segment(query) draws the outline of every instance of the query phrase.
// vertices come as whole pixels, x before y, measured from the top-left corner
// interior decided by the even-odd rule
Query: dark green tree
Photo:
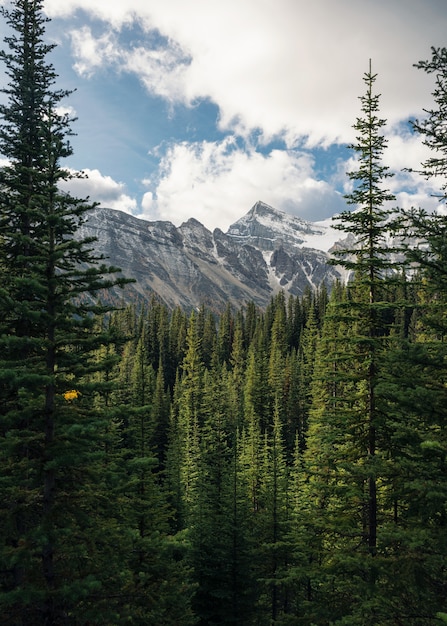
[[[174,397],[172,406],[167,459],[167,471],[169,487],[174,496],[179,529],[188,528],[193,511],[196,506],[197,487],[200,465],[200,432],[203,421],[202,407],[203,393],[203,378],[205,369],[201,357],[201,339],[198,335],[196,323],[196,313],[192,312],[189,319],[186,342],[187,348],[181,368],[181,373],[178,378],[174,390]]]
[[[257,572],[260,585],[259,600],[259,607],[263,614],[269,618],[271,624],[285,624],[290,622],[291,615],[289,583],[290,579],[288,570],[293,545],[290,541],[290,525],[291,511],[289,505],[288,488],[288,471],[280,415],[280,397],[276,395],[273,410],[272,425],[264,439],[264,466],[262,474],[261,487],[260,509],[258,515],[256,535],[259,541],[258,552],[259,563]]]
[[[353,236],[354,245],[337,253],[335,260],[354,275],[346,294],[335,294],[327,310],[324,331],[319,344],[314,376],[312,405],[306,455],[307,469],[310,475],[308,497],[313,499],[315,508],[315,528],[310,545],[314,545],[313,563],[317,558],[322,565],[317,574],[318,582],[312,585],[321,594],[325,588],[328,596],[322,595],[320,624],[331,618],[324,615],[324,607],[331,606],[333,623],[354,624],[382,624],[387,613],[382,570],[384,556],[378,535],[388,514],[384,486],[388,479],[389,431],[386,401],[379,386],[386,373],[385,356],[390,340],[390,311],[389,292],[394,281],[396,266],[386,239],[393,234],[394,225],[388,203],[395,198],[383,185],[391,175],[381,159],[387,143],[382,133],[385,121],[379,117],[379,96],[373,93],[376,76],[370,69],[364,76],[367,93],[360,98],[362,115],[353,126],[358,134],[353,148],[358,157],[358,168],[348,174],[355,185],[346,200],[356,208],[341,214],[338,226]]]
[[[311,403],[311,382],[314,368],[316,344],[319,336],[319,332],[316,314],[315,306],[311,303],[307,316],[306,322],[301,334],[298,356],[298,375],[297,422],[296,426],[301,447],[304,450],[307,432],[309,411]]]
[[[408,613],[421,615],[429,623],[434,622],[436,611],[444,611],[447,603],[447,582],[441,563],[445,559],[447,548],[445,540],[447,485],[445,478],[445,466],[447,455],[447,442],[445,434],[446,412],[446,321],[445,314],[447,287],[447,224],[444,210],[447,193],[447,52],[446,48],[432,48],[431,59],[419,62],[416,66],[435,78],[433,96],[435,107],[425,111],[424,119],[413,122],[414,129],[422,135],[424,143],[431,151],[431,155],[422,165],[420,173],[437,187],[441,210],[431,214],[422,208],[404,212],[408,235],[420,244],[407,246],[406,257],[419,270],[413,280],[413,290],[416,294],[415,311],[402,333],[405,340],[398,350],[389,355],[394,376],[386,380],[386,391],[393,402],[394,438],[394,460],[406,470],[396,475],[396,492],[394,500],[394,536],[389,546],[395,550],[397,563],[408,572],[406,585],[400,591],[405,600]],[[394,585],[401,581],[395,577]]]
[[[372,91],[377,75],[371,72],[371,61],[369,71],[365,74],[366,94],[360,98],[363,117],[357,119],[354,129],[358,132],[356,143],[351,146],[358,156],[359,168],[347,174],[354,183],[354,189],[346,198],[348,203],[357,206],[356,210],[342,213],[340,217],[340,227],[355,237],[356,247],[338,255],[338,261],[344,268],[355,272],[356,284],[351,306],[358,316],[358,330],[361,334],[357,340],[361,353],[365,393],[364,397],[367,428],[365,443],[367,457],[373,466],[376,453],[376,436],[380,421],[375,392],[377,383],[380,354],[384,332],[381,312],[384,307],[383,281],[395,268],[395,263],[390,255],[392,251],[384,238],[392,231],[391,210],[385,205],[396,198],[384,187],[383,182],[392,175],[382,161],[386,140],[381,131],[387,121],[378,117],[380,96]],[[375,555],[377,539],[377,489],[375,471],[372,467],[368,477],[367,532],[369,553]]]
[[[199,471],[197,482],[197,505],[194,509],[191,527],[192,561],[198,585],[194,605],[201,624],[234,624],[247,623],[247,619],[253,612],[253,588],[251,560],[252,553],[248,533],[249,502],[243,485],[239,479],[234,424],[229,418],[229,378],[224,365],[219,365],[216,352],[212,369],[205,372],[204,379],[203,424],[201,431]]]
[[[101,480],[94,484],[104,427],[101,417],[92,409],[97,388],[86,379],[86,374],[103,366],[95,358],[95,350],[111,338],[93,322],[95,314],[106,310],[95,302],[98,292],[116,283],[111,269],[97,263],[88,240],[78,240],[75,235],[92,205],[60,191],[60,184],[70,178],[68,170],[63,168],[60,161],[70,155],[70,120],[59,108],[68,92],[55,89],[56,74],[48,58],[53,46],[44,43],[45,27],[41,0],[16,0],[9,9],[3,7],[1,13],[13,33],[4,39],[9,49],[0,53],[10,82],[4,90],[7,102],[0,106],[0,151],[8,162],[0,171],[0,265],[3,273],[0,294],[0,390],[1,434],[0,441],[1,485],[0,608],[3,624],[59,624],[63,620],[85,619],[97,624],[100,603],[113,622],[113,607],[108,614],[105,601],[97,596],[112,568],[101,569],[107,556],[97,547],[90,553],[101,524],[101,515],[88,515],[94,510],[95,490],[101,488]]]
[[[219,326],[217,338],[217,347],[219,358],[221,363],[229,363],[234,333],[234,319],[232,309],[230,304],[227,305],[224,311],[220,316],[219,321]]]
[[[422,209],[413,209],[407,214],[409,233],[427,245],[410,246],[407,250],[408,259],[421,267],[423,276],[431,303],[431,313],[427,319],[441,340],[445,333],[445,326],[442,313],[445,307],[445,295],[447,291],[447,271],[445,261],[447,254],[447,222],[444,212],[430,214]],[[447,133],[446,129],[447,109],[447,48],[432,48],[432,59],[418,63],[417,67],[435,76],[435,87],[433,93],[436,108],[426,111],[424,119],[413,123],[414,129],[422,135],[424,144],[431,150],[432,154],[422,165],[421,173],[436,186],[440,185],[438,196],[441,208],[445,207],[447,196]]]
[[[447,48],[431,48],[432,55],[431,59],[419,62],[415,66],[429,74],[434,74],[435,80],[435,86],[432,96],[437,107],[429,110],[424,110],[425,115],[423,119],[414,121],[413,126],[415,130],[423,136],[424,144],[432,151],[432,155],[423,163],[421,172],[428,180],[437,178],[441,180],[439,199],[445,201],[447,194],[447,132],[445,126],[445,121],[447,117]]]
[[[230,382],[228,386],[229,400],[229,409],[234,431],[236,434],[242,427],[244,419],[244,403],[243,399],[245,376],[245,352],[243,344],[243,328],[241,320],[237,320],[235,327],[234,337],[230,359],[231,370],[228,375]]]

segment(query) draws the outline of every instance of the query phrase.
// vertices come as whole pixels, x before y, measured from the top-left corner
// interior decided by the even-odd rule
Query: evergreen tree
[[[422,209],[417,210],[413,209],[407,215],[408,234],[422,241],[427,245],[410,246],[407,250],[407,258],[421,267],[427,295],[431,302],[432,313],[426,319],[441,340],[446,330],[442,312],[445,306],[445,295],[447,291],[447,272],[445,262],[447,255],[446,235],[447,231],[447,221],[443,212],[431,215]],[[414,129],[423,136],[424,144],[432,151],[432,155],[422,165],[421,173],[435,184],[441,185],[438,195],[441,206],[445,206],[447,198],[447,134],[445,130],[445,122],[447,115],[447,48],[432,48],[432,59],[418,63],[417,67],[429,74],[435,74],[436,85],[433,94],[437,108],[426,111],[427,117],[421,121],[414,121]]]
[[[377,489],[374,465],[374,458],[376,454],[376,436],[380,421],[375,392],[377,382],[383,326],[380,313],[383,308],[383,278],[395,269],[395,262],[390,259],[390,248],[385,243],[385,235],[390,232],[390,210],[384,207],[385,203],[395,199],[389,191],[383,188],[383,181],[392,176],[382,161],[383,152],[386,146],[386,141],[381,131],[386,121],[378,117],[379,105],[379,95],[373,93],[373,87],[377,76],[371,73],[371,62],[369,72],[363,77],[367,88],[366,94],[361,97],[363,118],[358,118],[354,128],[358,132],[357,143],[351,146],[359,155],[359,168],[347,174],[355,184],[353,191],[346,197],[348,202],[358,207],[355,211],[342,213],[340,217],[340,225],[345,231],[354,235],[358,246],[348,252],[353,255],[353,259],[347,258],[347,250],[339,261],[344,267],[355,271],[357,292],[351,306],[355,307],[359,315],[358,328],[362,335],[358,340],[364,361],[365,409],[367,424],[366,444],[368,460],[372,464],[368,478],[368,545],[370,554],[374,555],[376,551],[377,535]]]
[[[219,325],[219,329],[217,339],[217,347],[219,358],[221,363],[229,363],[234,333],[234,320],[232,312],[231,305],[228,303],[224,311],[220,316]]]
[[[396,475],[396,492],[393,504],[393,527],[390,531],[390,551],[394,548],[397,564],[407,572],[406,584],[396,576],[393,582],[405,600],[407,614],[419,615],[429,623],[435,620],[436,611],[444,611],[447,603],[446,578],[441,563],[445,558],[447,549],[445,540],[447,485],[445,478],[445,466],[447,447],[445,432],[446,412],[446,352],[445,345],[446,325],[445,314],[447,279],[446,265],[447,255],[446,239],[447,225],[443,209],[438,213],[430,214],[422,208],[404,212],[407,229],[406,233],[420,242],[419,246],[409,246],[406,252],[407,258],[418,270],[413,282],[413,290],[418,295],[415,304],[417,314],[404,320],[403,340],[399,349],[389,354],[393,376],[384,381],[386,392],[392,400],[394,428],[393,439],[393,457],[396,465],[406,470]],[[436,107],[427,111],[424,120],[414,122],[414,127],[433,154],[422,164],[420,173],[440,188],[438,195],[442,208],[447,198],[447,137],[445,131],[447,108],[447,49],[433,47],[431,60],[418,62],[417,67],[435,76],[434,100]]]
[[[194,587],[189,566],[186,562],[186,551],[181,534],[170,533],[170,522],[172,515],[165,493],[161,485],[158,459],[155,455],[153,441],[155,425],[151,417],[151,405],[134,403],[131,407],[127,407],[128,416],[126,434],[127,447],[121,450],[121,479],[118,485],[121,509],[121,534],[119,545],[122,562],[121,571],[123,601],[121,608],[121,618],[126,617],[130,623],[144,625],[154,623],[177,625],[195,624],[191,607],[191,600]]]
[[[238,319],[236,322],[232,352],[230,358],[231,369],[228,376],[230,380],[228,391],[230,404],[229,409],[233,425],[233,432],[237,433],[242,427],[244,419],[244,403],[243,399],[245,376],[245,352],[243,344],[243,331],[242,320]]]
[[[300,399],[301,395],[300,378],[300,371],[299,360],[295,348],[292,348],[286,359],[285,370],[285,381],[286,389],[285,404],[284,435],[285,443],[288,459],[292,460],[294,453],[294,449],[297,433],[301,432],[303,436],[301,440],[302,449],[304,446],[304,430],[301,418]]]
[[[273,421],[270,432],[265,436],[265,466],[263,472],[261,487],[262,499],[262,508],[259,512],[257,525],[258,529],[257,535],[260,542],[259,549],[259,563],[258,574],[260,585],[260,594],[259,605],[263,613],[269,617],[270,623],[279,624],[287,624],[290,617],[289,576],[290,556],[293,548],[290,539],[290,510],[288,496],[288,471],[282,431],[283,429],[280,417],[280,397],[275,398]]]
[[[179,528],[188,528],[192,513],[197,504],[196,500],[200,461],[200,430],[203,422],[202,407],[204,366],[201,357],[201,340],[197,332],[196,315],[193,311],[190,316],[187,332],[187,349],[182,365],[182,373],[175,386],[171,420],[167,469],[170,480],[170,487],[177,496],[176,504]]]
[[[241,461],[242,465],[245,469],[245,475],[248,488],[248,494],[253,512],[258,511],[259,507],[261,472],[261,454],[262,432],[259,414],[257,410],[257,393],[259,392],[260,382],[257,377],[256,364],[256,355],[252,346],[249,352],[246,374],[246,382],[244,390],[244,425],[241,431],[241,441],[239,447],[241,455]]]
[[[203,425],[201,432],[199,472],[197,483],[197,504],[194,508],[191,526],[192,558],[198,586],[194,606],[202,624],[241,624],[252,612],[253,588],[251,584],[250,544],[248,536],[248,501],[240,483],[236,464],[234,426],[228,420],[228,381],[224,366],[218,364],[216,353],[212,369],[205,372],[204,380]]]
[[[303,324],[303,313],[301,305],[300,298],[296,297],[290,296],[287,303],[287,326],[288,342],[290,346],[296,349],[298,348],[300,341],[300,337]]]
[[[307,315],[307,320],[302,330],[298,356],[298,396],[297,409],[298,419],[296,424],[301,448],[304,451],[308,425],[308,419],[311,402],[311,384],[314,367],[316,346],[319,334],[315,308],[312,302]]]
[[[259,315],[255,305],[253,301],[247,302],[247,308],[245,318],[245,332],[246,348],[250,344],[254,336],[255,332],[259,319]]]
[[[434,74],[436,84],[432,95],[437,107],[424,112],[426,116],[422,120],[413,122],[414,129],[423,136],[424,144],[432,151],[432,155],[423,163],[421,172],[428,180],[433,179],[441,180],[441,187],[438,199],[445,202],[447,195],[447,134],[445,128],[445,122],[447,115],[447,97],[446,93],[447,83],[447,48],[431,48],[432,55],[431,59],[419,62],[415,66],[429,74]]]
[[[113,567],[102,568],[106,555],[92,545],[100,533],[101,515],[88,515],[94,511],[96,480],[103,428],[101,418],[92,408],[96,385],[85,383],[85,374],[102,366],[95,360],[95,349],[110,339],[94,325],[94,314],[106,310],[93,300],[99,291],[117,282],[106,276],[112,270],[98,263],[87,240],[80,241],[74,236],[91,205],[59,190],[60,183],[71,177],[60,161],[72,153],[69,141],[71,120],[58,108],[68,93],[54,88],[56,73],[47,58],[53,47],[44,43],[45,25],[41,0],[16,0],[10,9],[2,8],[2,15],[14,33],[4,39],[10,51],[1,53],[9,79],[6,104],[1,104],[0,151],[9,161],[0,171],[0,265],[6,269],[0,292],[0,348],[1,434],[0,455],[2,468],[1,491],[0,605],[4,624],[57,623],[84,619],[96,624],[114,613],[97,595]],[[104,613],[100,619],[97,613],[102,602]]]
[[[275,315],[271,333],[272,335],[270,344],[268,370],[268,382],[270,390],[269,404],[271,412],[276,403],[278,411],[280,411],[280,418],[284,423],[285,417],[285,413],[286,399],[285,368],[287,348],[286,335],[286,320],[283,308],[278,308]]]
[[[333,300],[326,316],[326,327],[320,345],[316,370],[306,459],[311,477],[309,488],[318,513],[314,536],[314,555],[322,564],[315,587],[328,594],[321,604],[321,609],[330,605],[334,623],[386,624],[386,604],[381,566],[383,555],[378,537],[388,510],[382,487],[388,476],[389,432],[386,402],[381,393],[380,382],[385,374],[384,356],[389,342],[388,313],[390,308],[388,293],[395,266],[385,239],[393,227],[386,203],[394,198],[383,186],[383,182],[391,175],[381,161],[386,142],[381,132],[386,120],[378,118],[379,96],[372,93],[376,77],[370,70],[364,76],[366,94],[360,98],[363,116],[356,121],[357,141],[352,147],[358,155],[358,168],[348,175],[354,182],[354,189],[346,198],[357,209],[342,213],[338,227],[354,236],[355,246],[337,253],[337,262],[355,274],[346,295],[339,300]],[[321,615],[322,624],[330,617]]]
[[[173,391],[174,385],[178,371],[186,352],[186,339],[188,323],[188,317],[179,306],[172,311],[170,320],[169,333],[169,346],[167,362],[164,373],[166,386]]]
[[[164,374],[161,360],[159,366],[156,376],[155,385],[151,408],[151,422],[153,425],[153,447],[155,452],[161,469],[163,469],[165,464],[167,447],[169,425],[170,403],[170,395],[168,391],[165,391]]]

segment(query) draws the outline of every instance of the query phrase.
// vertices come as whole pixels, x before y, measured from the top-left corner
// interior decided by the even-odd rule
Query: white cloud
[[[95,38],[91,30],[88,26],[84,26],[80,29],[74,29],[70,33],[74,57],[77,59],[74,65],[75,70],[81,75],[91,77],[97,69],[109,64],[114,63],[119,60],[119,56],[115,39],[113,33],[107,32],[99,38]]]
[[[354,141],[353,123],[360,112],[359,96],[366,92],[363,78],[370,58],[378,77],[375,87],[381,93],[380,114],[389,121],[385,163],[399,174],[385,182],[402,206],[419,205],[431,210],[438,202],[429,196],[434,190],[419,173],[399,171],[403,168],[418,169],[428,155],[419,138],[404,130],[398,124],[412,115],[420,117],[424,108],[430,108],[433,79],[413,67],[414,62],[430,57],[430,46],[445,46],[447,14],[442,0],[406,0],[404,9],[400,0],[279,0],[272,2],[253,0],[204,0],[149,2],[142,0],[44,0],[49,17],[67,18],[80,9],[96,20],[93,32],[88,25],[71,30],[72,52],[77,73],[89,77],[104,68],[137,76],[148,92],[162,98],[171,105],[190,105],[207,98],[219,107],[219,127],[249,141],[250,132],[257,131],[260,145],[280,136],[290,148]],[[316,178],[311,158],[293,150],[275,150],[266,156],[253,149],[240,149],[230,139],[220,142],[173,143],[163,156],[157,176],[152,178],[142,204],[143,215],[151,219],[168,219],[177,224],[193,215],[209,227],[219,226],[224,229],[259,200],[315,221],[342,209],[345,203],[334,187],[350,192],[350,182],[343,174],[353,168],[353,159],[339,165],[338,179],[325,182]],[[124,186],[92,169],[91,196],[109,206],[135,211],[135,201],[126,194]],[[148,35],[133,41],[129,35],[136,24]]]
[[[76,117],[76,110],[71,106],[69,106],[61,105],[56,108],[56,113],[60,116],[66,116],[70,119],[72,119]]]
[[[387,136],[387,147],[384,153],[384,162],[395,175],[386,181],[386,185],[396,196],[397,200],[396,204],[402,208],[419,207],[431,212],[438,208],[439,202],[435,195],[440,191],[443,180],[432,178],[428,181],[421,173],[421,164],[433,156],[430,151],[423,143],[420,135],[411,132],[408,127],[403,129],[398,126],[391,129]]]
[[[421,163],[430,157],[430,150],[424,145],[420,135],[412,132],[408,126],[402,129],[400,126],[393,126],[385,134],[387,145],[384,154],[384,163],[395,171],[412,168],[419,168]]]
[[[144,11],[144,6],[145,0],[130,0],[126,3],[121,0],[96,0],[93,2],[90,0],[59,0],[44,0],[44,6],[45,10],[50,17],[58,17],[65,18],[69,17],[79,9],[83,10],[96,18],[101,19],[113,25],[113,27],[118,29],[133,20],[135,15]]]
[[[123,211],[130,214],[136,212],[137,205],[136,200],[125,193],[125,184],[114,181],[110,176],[101,174],[97,169],[92,170],[87,169],[83,171],[84,177],[71,179],[65,182],[62,186],[63,189],[68,190],[76,197],[83,198],[89,197],[92,202],[98,202],[104,207]]]
[[[139,46],[127,48],[120,45],[115,31],[109,29],[100,36],[96,37],[89,26],[69,30],[73,54],[75,59],[74,68],[79,75],[90,78],[101,68],[112,66],[117,72],[127,72],[137,75],[148,91],[161,97],[172,103],[187,102],[185,84],[187,78],[185,70],[189,64],[189,60],[178,45],[172,41],[160,43],[157,47],[148,48]]]
[[[186,69],[189,65],[189,61],[178,46],[172,41],[167,46],[154,49],[148,49],[141,47],[137,47],[129,51],[121,50],[121,69],[136,74],[148,90],[172,103],[177,103],[185,100],[186,84]]]
[[[293,151],[275,150],[267,155],[251,150],[247,151],[237,147],[233,139],[228,138],[220,143],[214,142],[183,143],[170,146],[162,160],[157,179],[145,182],[152,189],[144,195],[142,216],[150,220],[158,219],[171,221],[177,225],[193,216],[209,228],[219,227],[223,230],[247,212],[258,199],[276,207],[308,219],[317,220],[341,209],[344,201],[327,183],[314,178],[312,159],[307,155]]]
[[[383,114],[392,122],[418,113],[429,100],[429,80],[424,73],[413,68],[413,63],[430,55],[430,45],[443,45],[447,28],[447,14],[436,0],[407,0],[404,11],[400,0],[316,0],[281,0],[261,3],[257,0],[228,0],[218,3],[207,0],[193,0],[186,5],[183,0],[170,0],[148,3],[144,0],[65,0],[46,0],[45,6],[50,16],[66,16],[80,8],[105,22],[105,33],[94,41],[87,31],[79,32],[75,51],[78,71],[91,71],[107,63],[119,64],[127,58],[127,70],[135,72],[149,90],[169,99],[190,103],[199,98],[209,98],[219,106],[221,127],[246,132],[259,127],[267,138],[283,133],[290,145],[305,135],[311,145],[352,139],[351,125],[358,111],[357,96],[363,93],[362,75],[366,71],[369,57],[373,59],[373,70],[379,73],[378,88],[383,94]],[[119,48],[110,35],[135,20],[148,31],[158,30],[169,42],[165,49],[149,50]]]

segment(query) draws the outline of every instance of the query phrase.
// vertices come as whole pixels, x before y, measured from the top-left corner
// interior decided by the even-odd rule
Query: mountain
[[[258,201],[247,214],[230,226],[226,234],[217,228],[212,233],[193,217],[178,227],[167,221],[146,221],[122,212],[98,207],[91,211],[87,220],[78,232],[78,238],[96,237],[95,252],[107,256],[109,264],[120,267],[124,276],[135,279],[135,283],[116,293],[116,297],[126,300],[148,300],[154,293],[169,307],[196,308],[203,304],[217,311],[230,302],[238,307],[249,300],[263,308],[275,293],[282,289],[286,294],[300,295],[308,288],[313,289],[325,281],[328,285],[341,276],[340,269],[327,264],[328,252],[341,238],[340,233],[331,227],[331,221],[315,223],[302,220],[275,209]]]

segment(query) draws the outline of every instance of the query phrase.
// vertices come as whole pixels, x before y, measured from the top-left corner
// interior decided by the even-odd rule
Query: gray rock
[[[308,287],[312,289],[325,282],[328,286],[341,275],[337,268],[327,263],[329,253],[308,246],[314,235],[321,238],[323,227],[294,217],[258,202],[246,215],[232,225],[226,234],[217,229],[212,233],[195,219],[190,219],[177,228],[172,223],[164,221],[149,222],[118,211],[99,207],[91,210],[85,223],[78,231],[77,238],[96,237],[95,252],[106,256],[109,264],[120,267],[124,276],[135,279],[135,283],[115,292],[115,297],[126,301],[138,300],[148,301],[155,293],[170,309],[179,306],[189,309],[205,304],[215,310],[220,310],[229,302],[238,307],[250,300],[261,307],[266,306],[274,294],[283,289],[286,294],[301,295]]]

